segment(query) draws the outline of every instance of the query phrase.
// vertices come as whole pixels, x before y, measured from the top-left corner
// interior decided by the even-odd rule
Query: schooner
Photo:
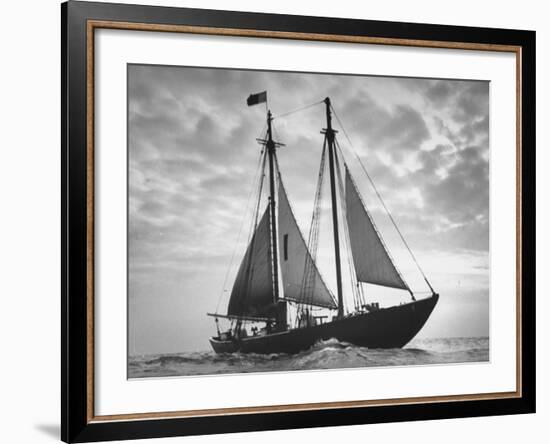
[[[395,265],[378,230],[364,202],[336,141],[336,131],[332,125],[333,108],[329,97],[324,98],[326,123],[320,169],[311,227],[307,243],[301,233],[289,202],[277,161],[277,148],[282,145],[274,141],[272,125],[273,117],[271,111],[267,109],[267,129],[265,138],[257,140],[262,144],[261,178],[253,224],[253,233],[235,278],[226,313],[207,313],[215,318],[218,333],[209,340],[216,353],[295,353],[307,349],[319,341],[333,338],[360,346],[372,348],[400,348],[406,345],[421,329],[434,309],[439,297],[430,284],[389,213],[390,217],[431,291],[431,296],[417,300]],[[336,277],[336,298],[327,286],[318,268],[316,261],[319,232],[320,199],[327,159],[330,189],[334,256]],[[412,301],[381,309],[378,303],[365,304],[361,283],[373,284],[408,291]],[[341,242],[345,242],[351,252],[351,275],[355,305],[352,310],[345,310],[342,283]],[[261,207],[263,178],[266,167],[269,171],[269,197],[266,207]],[[250,95],[247,101],[249,106],[265,102],[267,107],[267,92]],[[218,318],[228,318],[231,322],[230,329],[220,331]],[[331,315],[315,316],[314,311],[325,308]],[[295,319],[290,323],[290,305]]]

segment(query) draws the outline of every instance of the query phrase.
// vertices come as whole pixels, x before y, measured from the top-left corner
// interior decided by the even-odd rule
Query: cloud
[[[384,151],[396,162],[401,162],[404,153],[418,150],[423,143],[429,139],[430,132],[420,112],[407,104],[397,104],[387,109],[375,101],[368,93],[358,95],[342,108],[346,109],[346,114],[351,116],[350,121],[350,128],[358,137],[364,145],[375,151]]]
[[[456,107],[454,111],[454,118],[458,121],[464,123],[471,122],[488,114],[488,97],[489,91],[487,82],[471,82],[460,94],[456,101]]]
[[[146,318],[152,292],[186,305],[196,318],[203,316],[202,310],[212,310],[220,291],[229,289],[248,238],[254,204],[250,197],[258,187],[254,180],[262,147],[255,140],[265,132],[265,107],[261,105],[248,108],[244,100],[251,93],[267,90],[270,107],[276,116],[312,103],[310,108],[287,116],[275,117],[275,138],[286,145],[278,150],[278,159],[287,192],[299,224],[307,236],[312,211],[323,140],[322,130],[326,125],[322,98],[330,96],[336,112],[333,122],[343,154],[382,233],[391,232],[391,226],[354,154],[361,158],[408,241],[414,250],[449,257],[473,250],[484,256],[488,252],[489,111],[488,107],[489,87],[487,82],[325,75],[156,66],[130,65],[129,70],[128,136],[129,144],[129,237],[130,297],[148,301],[140,313]],[[178,323],[177,314],[166,312],[172,323]]]
[[[445,106],[453,95],[454,90],[451,84],[447,81],[436,80],[426,89],[426,98],[431,101],[434,106],[439,107]]]

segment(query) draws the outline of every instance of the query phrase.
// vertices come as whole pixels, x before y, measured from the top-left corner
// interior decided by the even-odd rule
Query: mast
[[[266,145],[269,162],[270,184],[270,200],[271,222],[272,246],[273,268],[274,302],[277,303],[279,299],[278,258],[278,252],[277,241],[278,237],[277,233],[276,216],[275,182],[274,162],[276,145],[272,137],[272,115],[270,110],[268,110],[267,117],[267,124],[268,128]]]
[[[326,105],[326,113],[327,127],[324,132],[328,144],[329,164],[332,210],[333,228],[336,270],[338,307],[338,318],[343,318],[343,305],[342,282],[340,251],[339,239],[337,202],[334,159],[335,154],[334,145],[335,131],[332,127],[331,105],[330,98],[326,97],[324,101]]]

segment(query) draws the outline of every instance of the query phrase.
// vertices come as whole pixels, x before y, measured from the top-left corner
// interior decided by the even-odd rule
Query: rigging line
[[[365,298],[363,286],[361,282],[357,281],[357,287],[360,297],[361,302],[362,300],[362,306],[365,306],[366,304],[366,300]]]
[[[252,240],[256,230],[258,222],[257,222],[262,195],[263,190],[263,186],[266,173],[265,172],[267,160],[267,149],[264,144],[261,151],[262,160],[262,164],[258,181],[256,186],[257,190],[256,197],[257,195],[257,202],[255,211],[253,214],[252,224],[251,228],[249,232],[248,243]],[[267,138],[267,130],[266,128],[265,138]]]
[[[260,171],[260,167],[265,156],[263,152],[261,152],[258,158],[258,161],[255,170],[256,172],[254,176],[253,180],[250,185],[250,189],[245,208],[244,216],[242,217],[236,241],[233,250],[231,257],[229,266],[226,272],[223,283],[222,290],[218,299],[215,313],[218,313],[219,307],[225,291],[229,274],[232,268],[237,249],[242,233],[243,228],[245,224],[246,216],[248,212],[252,197],[254,189],[256,189],[256,184],[262,175],[263,167]],[[265,133],[263,129],[261,134]],[[265,165],[265,160],[263,162]]]
[[[265,170],[267,155],[267,148],[262,150],[263,157],[262,166],[259,183],[258,185],[257,202],[250,232],[248,244],[251,246],[250,253],[247,266],[246,275],[248,279],[244,299],[241,303],[243,306],[245,300],[249,297],[254,273],[254,269],[252,267],[252,253],[254,250],[254,243],[257,241],[255,236],[258,223],[259,214],[265,175]]]
[[[278,133],[276,128],[275,125],[272,125],[272,129],[274,141],[281,140]]]
[[[338,141],[336,140],[337,149],[335,152],[335,159],[336,167],[340,196],[341,196],[340,203],[341,208],[343,229],[345,235],[344,238],[344,242],[347,254],[347,259],[350,276],[352,291],[356,310],[360,310],[362,301],[357,287],[357,277],[352,257],[351,246],[351,240],[349,230],[349,225],[347,219],[347,210],[345,196],[345,190],[338,153],[343,157]]]
[[[314,274],[312,267],[313,258],[317,254],[313,246],[313,240],[316,235],[316,226],[317,204],[319,195],[318,186],[317,187],[314,200],[314,206],[312,214],[306,247],[313,257],[311,262],[307,261],[307,255],[304,264],[304,271],[302,275],[302,280],[300,293],[303,306],[304,305],[310,305],[313,299],[314,285],[311,281]],[[318,180],[318,185],[322,179],[322,169],[320,169]],[[323,168],[324,156],[324,146],[321,161],[321,168]]]
[[[275,159],[275,164],[280,188],[285,195],[286,201],[290,208],[291,216],[297,228],[299,234],[305,245],[305,239],[299,227],[291,204],[288,199],[288,196],[286,192],[282,178],[279,165],[277,157]],[[317,251],[313,256],[311,250],[306,243],[306,258],[307,263],[311,269],[314,279],[316,276],[316,272],[317,270],[315,260]],[[323,276],[318,275],[321,281],[326,288],[326,285],[322,277]],[[324,165],[324,156],[322,159],[322,165]],[[311,297],[313,299],[313,292]],[[322,181],[322,175],[320,180]],[[313,302],[311,299],[311,304]],[[322,148],[325,149],[325,146]],[[311,236],[311,230],[310,233]]]
[[[277,115],[272,118],[274,119],[281,118],[307,109],[319,104],[324,103],[324,99],[320,101],[316,102],[293,110],[288,112]]]
[[[320,165],[317,188],[314,203],[314,209],[310,226],[310,231],[308,237],[308,243],[307,247],[309,252],[313,255],[311,263],[310,263],[303,281],[304,303],[309,305],[311,309],[315,288],[315,275],[314,264],[316,260],[318,251],[318,244],[320,220],[320,204],[322,201],[324,178],[324,174],[326,161],[326,140],[324,141]]]
[[[318,248],[319,225],[320,217],[320,203],[322,200],[322,192],[323,188],[326,154],[326,139],[323,145],[321,158],[314,204],[314,209],[312,213],[308,238],[307,248],[311,256],[309,261],[304,264],[305,271],[302,280],[302,284],[301,293],[303,297],[304,304],[311,305],[313,301],[313,295],[315,287],[315,264]]]
[[[340,206],[342,223],[344,234],[343,238],[344,242],[344,246],[346,250],[346,254],[350,276],[353,297],[354,301],[355,309],[358,310],[358,300],[355,286],[354,285],[354,275],[352,265],[350,261],[349,239],[348,224],[346,218],[345,198],[345,194],[340,165],[338,155],[338,149],[336,149],[334,159],[335,157],[335,163],[338,183],[338,187],[340,196]]]
[[[331,108],[352,150],[352,152],[362,168],[375,192],[385,211],[400,237],[425,281],[434,295],[436,293],[428,280],[420,265],[411,249],[405,239],[398,226],[386,205],[374,182],[363,163],[356,151],[346,130],[333,106],[331,104]]]
[[[263,158],[260,178],[258,186],[257,201],[250,231],[248,243],[248,247],[245,253],[245,258],[247,262],[247,266],[245,271],[246,285],[244,295],[239,302],[241,310],[241,313],[244,313],[243,308],[247,299],[249,298],[254,274],[254,269],[252,266],[253,253],[254,249],[254,245],[257,240],[255,236],[258,223],[259,212],[265,175],[265,169],[267,154],[267,150],[263,149],[262,154]],[[242,319],[238,319],[236,329],[240,331],[241,325],[243,321]]]
[[[340,165],[338,159],[338,148],[334,152],[334,156],[336,175],[339,197],[340,195],[339,203],[340,208],[342,229],[343,233],[342,238],[342,243],[347,254],[348,252],[347,237],[347,222],[345,219],[345,205],[344,200],[345,196],[343,184],[341,178]],[[357,310],[357,300],[356,295],[353,288],[353,275],[349,267],[350,277],[351,282],[352,280],[352,294],[354,302],[355,309]],[[348,262],[348,267],[350,266],[349,259],[350,259],[349,254],[346,255]],[[335,144],[336,148],[337,146],[336,142]]]
[[[315,290],[315,283],[316,275],[314,274],[317,261],[319,243],[319,239],[321,224],[323,195],[325,180],[325,174],[327,167],[326,159],[327,159],[328,148],[325,140],[323,148],[322,158],[320,168],[320,175],[317,196],[316,194],[314,221],[312,219],[313,225],[313,232],[312,236],[309,240],[308,251],[313,251],[313,259],[310,265],[310,278],[309,276],[310,284],[310,301],[312,302],[314,290]],[[333,295],[329,292],[334,304],[335,304]]]

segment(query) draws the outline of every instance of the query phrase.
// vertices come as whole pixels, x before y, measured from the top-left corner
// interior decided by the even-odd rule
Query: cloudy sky
[[[361,192],[401,272],[414,291],[425,292],[427,288],[395,232],[354,156],[354,151],[362,159],[404,235],[441,299],[420,336],[488,336],[489,330],[489,86],[488,82],[270,72],[160,66],[128,65],[129,172],[129,351],[132,355],[209,349],[208,337],[216,331],[213,319],[204,315],[215,310],[220,299],[219,312],[225,311],[233,279],[245,248],[250,210],[248,199],[261,149],[255,141],[265,126],[265,106],[246,107],[248,94],[268,90],[269,107],[276,117],[329,96],[353,145],[349,143],[338,121],[334,123],[344,155]],[[287,145],[278,150],[279,161],[288,195],[303,233],[308,231],[323,139],[320,130],[326,125],[322,103],[296,113],[274,119],[277,140]],[[334,290],[334,265],[331,261],[329,235],[320,241],[320,268],[329,286]],[[367,298],[387,305],[407,300],[407,293],[367,286]],[[323,215],[328,231],[331,218]]]

